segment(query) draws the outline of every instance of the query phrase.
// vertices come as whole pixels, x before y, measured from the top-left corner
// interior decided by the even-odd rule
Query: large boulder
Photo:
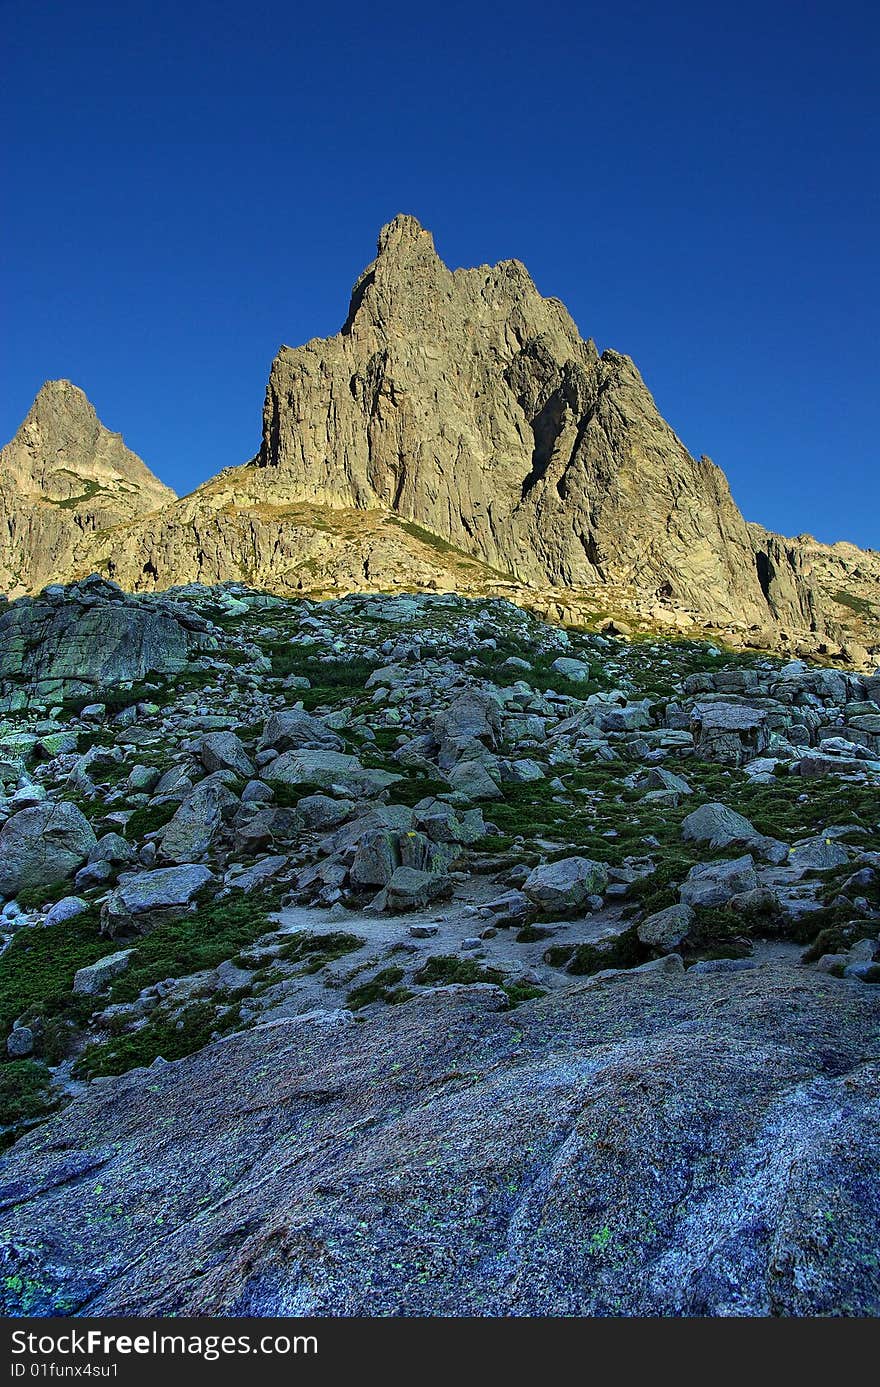
[[[666,908],[649,916],[638,925],[637,932],[638,938],[642,943],[659,950],[666,951],[676,948],[686,937],[696,918],[694,910],[686,904],[678,904]]]
[[[71,876],[84,864],[96,842],[96,836],[87,819],[75,805],[63,801],[59,803],[45,802],[12,815],[0,831],[0,896],[11,897],[25,889],[46,887]]]
[[[0,614],[0,691],[8,708],[22,708],[31,702],[46,703],[68,697],[89,697],[124,683],[140,682],[150,674],[175,674],[185,669],[194,643],[193,634],[170,608],[153,599],[126,598],[118,588],[100,579],[92,579],[80,585],[58,590],[55,597],[15,602]]]
[[[746,847],[769,861],[779,863],[784,861],[788,853],[788,846],[779,840],[762,835],[747,818],[720,802],[712,802],[701,806],[686,817],[682,824],[682,836],[684,840],[708,844],[712,850],[722,850],[734,845]]]
[[[766,711],[745,705],[720,702],[696,703],[691,711],[691,728],[695,741],[697,755],[702,759],[737,765],[761,755],[769,744]]]
[[[681,903],[693,908],[724,906],[732,897],[757,889],[758,881],[752,856],[746,855],[737,859],[696,865],[690,871],[685,881],[680,888]]]
[[[398,774],[374,768],[365,768],[356,756],[328,750],[301,750],[282,753],[264,769],[263,774],[267,782],[293,786],[310,785],[328,789],[337,786],[347,793],[374,795],[403,778]]]
[[[608,873],[604,864],[579,856],[574,856],[533,868],[523,885],[523,891],[533,905],[542,911],[577,911],[586,904],[588,897],[601,894],[608,885]]]
[[[483,801],[503,798],[503,792],[484,764],[476,760],[469,760],[458,763],[449,774],[449,782],[453,790],[465,800],[472,801]]]
[[[73,993],[90,996],[100,993],[117,976],[128,968],[133,950],[125,949],[106,956],[80,969],[74,974]]]
[[[178,808],[162,832],[160,840],[160,853],[165,860],[182,864],[198,860],[208,851],[220,827],[224,808],[234,806],[238,801],[223,784],[215,781],[209,781],[197,786]]]
[[[202,740],[199,747],[199,757],[206,771],[210,773],[229,770],[244,779],[249,779],[255,775],[255,768],[238,736],[233,731],[218,731],[206,735]]]
[[[301,709],[290,709],[274,713],[268,718],[258,744],[260,750],[272,748],[281,752],[304,749],[341,751],[344,745],[342,739],[320,719]]]
[[[215,875],[203,865],[189,864],[159,869],[128,877],[117,886],[104,903],[101,915],[102,933],[112,937],[125,929],[146,933],[160,924],[178,921],[196,910],[198,903],[216,883]]]
[[[435,716],[433,730],[435,739],[439,743],[467,738],[486,741],[494,745],[501,726],[502,715],[500,702],[493,695],[477,690],[470,689],[453,700],[449,707]]]
[[[396,911],[405,912],[423,907],[450,894],[452,889],[452,884],[448,877],[407,866],[400,866],[394,872],[387,884],[375,899],[370,908],[375,911]]]

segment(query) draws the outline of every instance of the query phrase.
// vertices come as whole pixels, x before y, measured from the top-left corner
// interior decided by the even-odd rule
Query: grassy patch
[[[295,934],[279,951],[278,956],[289,961],[302,964],[299,971],[306,974],[316,973],[327,964],[361,948],[367,942],[361,937],[343,932],[332,932],[325,934],[310,934],[303,932]]]
[[[178,802],[167,801],[156,804],[148,804],[136,809],[126,823],[124,831],[125,837],[130,841],[137,842],[144,838],[147,833],[160,830],[168,824],[179,806]]]
[[[149,1066],[159,1056],[170,1062],[196,1052],[210,1042],[215,1032],[221,1033],[237,1022],[236,1008],[230,1008],[221,1015],[210,1002],[193,1002],[177,1014],[164,1013],[152,1019],[140,1029],[107,1042],[89,1045],[77,1062],[76,1072],[84,1077],[122,1074],[133,1068]]]
[[[296,691],[306,710],[311,711],[319,706],[327,704],[335,705],[344,699],[364,693],[366,681],[378,666],[373,662],[358,658],[334,658],[305,655],[301,647],[281,641],[264,643],[263,650],[271,659],[273,677],[280,678],[295,675],[309,679],[311,688]]]
[[[0,1125],[10,1125],[41,1116],[51,1111],[55,1103],[50,1091],[51,1077],[45,1065],[29,1058],[0,1064]]]
[[[404,970],[398,967],[390,967],[380,971],[370,980],[352,989],[347,995],[347,1005],[354,1011],[378,1001],[393,1005],[407,1000],[413,995],[409,990],[399,985],[404,977]]]
[[[17,1016],[32,1014],[47,1018],[81,1020],[91,1007],[91,1000],[74,996],[72,992],[73,978],[76,971],[113,951],[113,944],[99,937],[99,919],[97,909],[93,908],[82,915],[54,926],[23,929],[16,934],[0,960],[0,1034],[6,1035]]]
[[[425,986],[443,986],[455,984],[471,985],[478,983],[493,983],[506,991],[511,1007],[523,1001],[544,995],[543,989],[521,982],[510,982],[500,970],[483,965],[473,958],[459,958],[453,955],[437,955],[430,957],[414,977],[415,982]]]
[[[844,590],[839,590],[833,595],[835,603],[852,611],[859,616],[868,619],[873,619],[875,614],[873,604],[867,600],[857,595]]]
[[[589,975],[607,968],[629,969],[649,960],[654,952],[639,940],[635,926],[604,943],[594,945],[586,943],[574,946],[552,946],[544,954],[544,961],[555,967],[564,967],[568,973],[576,976]]]
[[[182,921],[161,925],[139,940],[128,970],[113,982],[111,996],[113,1003],[133,1001],[142,990],[168,977],[178,977],[212,968],[235,956],[247,945],[272,928],[268,915],[279,905],[280,893],[275,892],[256,897],[237,893],[200,909]]]

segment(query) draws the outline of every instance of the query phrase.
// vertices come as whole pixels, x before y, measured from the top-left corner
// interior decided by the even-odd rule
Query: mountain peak
[[[397,253],[404,249],[420,243],[432,252],[435,250],[432,236],[413,215],[400,213],[382,227],[378,237],[377,254],[380,257]]]

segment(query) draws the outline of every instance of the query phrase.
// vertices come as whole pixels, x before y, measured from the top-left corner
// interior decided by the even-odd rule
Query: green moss
[[[589,975],[607,968],[629,969],[649,960],[653,951],[640,941],[634,926],[602,945],[582,944],[575,947],[565,970],[574,976]],[[545,961],[551,951],[547,950]]]
[[[0,1125],[10,1125],[41,1116],[52,1110],[57,1101],[51,1093],[51,1076],[45,1064],[29,1059],[21,1059],[0,1064]]]
[[[434,798],[449,793],[450,787],[448,783],[426,775],[406,774],[406,767],[395,767],[395,773],[404,772],[404,778],[394,784],[390,789],[390,797],[395,804],[411,807],[426,798]]]
[[[364,693],[365,682],[378,666],[373,662],[359,658],[332,658],[306,654],[303,648],[284,641],[261,642],[264,651],[271,659],[273,677],[281,678],[293,675],[309,679],[311,687],[297,692],[305,708],[311,710],[323,704],[335,704],[345,698]]]
[[[80,916],[53,926],[19,930],[0,959],[0,1035],[8,1032],[17,1016],[31,1014],[49,1017],[79,1019],[90,1010],[90,1000],[73,996],[72,987],[75,972],[112,951],[112,945],[99,936],[99,918],[97,909],[93,908]]]
[[[352,1010],[357,1010],[377,1001],[393,1004],[408,1000],[412,994],[406,989],[399,986],[404,976],[404,970],[398,967],[390,967],[380,971],[370,980],[354,988],[348,993],[347,1004]]]
[[[311,934],[302,932],[294,935],[280,950],[278,956],[292,962],[301,963],[300,973],[309,974],[316,973],[327,964],[363,947],[366,942],[364,938],[356,935],[342,932],[332,932],[324,934]]]
[[[516,934],[516,941],[520,943],[527,943],[538,942],[547,937],[550,931],[538,925],[533,924],[529,924],[522,927]]]
[[[178,1014],[164,1013],[150,1020],[140,1029],[107,1042],[89,1045],[76,1064],[76,1074],[86,1077],[121,1074],[133,1068],[149,1066],[158,1056],[170,1062],[196,1052],[210,1042],[212,1035],[236,1024],[238,1019],[234,1008],[220,1014],[210,1002],[200,1001],[189,1004]]]
[[[36,910],[53,903],[70,893],[71,886],[69,881],[62,879],[45,886],[25,888],[19,891],[15,897],[23,910],[28,911]]]
[[[455,984],[470,985],[480,983],[491,983],[501,987],[506,993],[511,1006],[538,996],[544,995],[543,990],[522,982],[510,982],[501,970],[483,965],[473,958],[460,958],[453,955],[438,955],[429,957],[423,966],[414,976],[414,981],[424,986],[443,986]]]
[[[179,806],[177,802],[166,801],[156,804],[148,804],[136,809],[126,823],[124,831],[126,839],[133,842],[140,842],[147,833],[155,832],[165,827],[174,815]]]
[[[133,1001],[142,990],[168,977],[178,977],[216,967],[272,928],[268,915],[279,906],[280,892],[254,896],[236,893],[199,909],[182,921],[161,925],[137,941],[128,970],[114,981],[110,996],[114,1003]]]

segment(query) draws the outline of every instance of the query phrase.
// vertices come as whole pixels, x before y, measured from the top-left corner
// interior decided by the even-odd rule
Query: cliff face
[[[13,440],[0,451],[0,587],[13,595],[37,589],[66,572],[83,540],[174,500],[174,492],[153,475],[139,457],[126,448],[120,435],[105,429],[83,392],[66,380],[46,382]]]
[[[880,624],[880,551],[860,549],[850,543],[822,544],[809,535],[787,538],[769,531],[758,525],[750,525],[749,529],[757,557],[759,576],[776,620],[790,627],[827,632],[842,639],[871,645],[877,641]]]
[[[273,365],[266,398],[260,465],[300,499],[332,507],[385,508],[411,519],[487,562],[513,572],[521,580],[569,587],[609,582],[659,593],[713,617],[766,622],[768,607],[758,579],[751,538],[720,471],[707,460],[694,461],[664,420],[630,359],[582,340],[562,303],[541,297],[520,262],[450,272],[439,259],[429,234],[411,217],[397,217],[380,235],[377,258],[356,283],[347,320],[339,335],[280,352]]]

